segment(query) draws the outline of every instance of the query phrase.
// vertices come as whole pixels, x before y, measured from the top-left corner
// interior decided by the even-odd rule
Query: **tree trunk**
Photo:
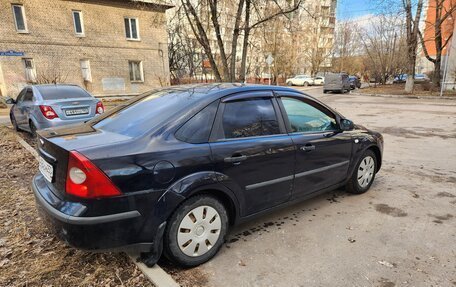
[[[245,15],[244,32],[244,36],[242,50],[241,68],[240,72],[240,76],[239,78],[240,82],[245,82],[246,80],[246,62],[248,50],[248,41],[250,33],[250,14],[251,0],[245,0],[246,5],[245,10]]]
[[[240,31],[239,27],[240,25],[242,12],[244,4],[244,0],[240,0],[238,8],[236,15],[234,28],[232,40],[231,51],[230,75],[230,82],[234,82],[236,78],[236,66],[237,44]]]

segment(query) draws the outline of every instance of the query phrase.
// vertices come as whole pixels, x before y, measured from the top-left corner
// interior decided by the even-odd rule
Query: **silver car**
[[[8,99],[6,103],[13,104],[10,111],[10,118],[13,126],[17,131],[19,129],[31,132],[35,136],[36,130],[42,129],[50,127],[55,127],[69,124],[80,123],[91,119],[97,115],[104,112],[104,108],[102,102],[91,95],[86,91],[80,87],[75,85],[65,85],[35,85],[25,87],[19,94],[16,100]]]

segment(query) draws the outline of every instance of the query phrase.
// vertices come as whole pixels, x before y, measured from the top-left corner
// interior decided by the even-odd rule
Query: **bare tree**
[[[407,52],[407,70],[409,75],[407,78],[405,86],[405,92],[412,93],[414,88],[415,69],[417,54],[418,35],[419,29],[419,25],[423,4],[423,0],[418,0],[416,5],[416,9],[417,10],[413,11],[412,0],[402,0],[403,9],[404,9],[406,17],[406,35],[408,51]]]
[[[436,53],[433,59],[429,54],[428,47],[425,42],[423,35],[420,30],[419,33],[418,31],[424,54],[427,59],[434,64],[434,70],[432,78],[432,82],[437,86],[440,86],[441,71],[442,53],[443,51],[450,41],[453,35],[454,20],[452,16],[456,9],[456,5],[454,5],[454,1],[434,0],[429,2],[436,6],[429,5],[428,10],[433,9],[435,13],[435,20],[433,23],[426,21],[425,34],[427,32],[433,36],[427,41],[432,41],[434,44]],[[447,21],[449,36],[444,40],[442,34],[443,26]]]
[[[241,30],[243,30],[242,59],[241,58],[240,80],[245,80],[245,72],[248,49],[249,38],[251,30],[277,17],[288,14],[299,8],[302,0],[294,1],[294,5],[289,5],[287,1],[274,0],[270,1],[262,0],[238,0],[230,3],[236,12],[234,16],[234,21],[228,21],[220,22],[221,15],[226,12],[218,6],[223,1],[213,0],[208,0],[200,1],[195,5],[189,0],[181,0],[182,7],[184,7],[187,17],[188,22],[195,37],[202,47],[213,71],[215,77],[217,81],[234,81],[236,77],[236,59],[238,43],[238,39],[241,34]],[[230,42],[231,44],[231,51],[227,52],[225,45],[227,39],[224,39],[222,33],[222,23],[224,30],[232,31]],[[265,9],[258,8],[266,5],[272,5],[275,7],[274,12],[267,14],[262,13]],[[212,46],[211,36],[215,34],[216,47]],[[256,21],[251,24],[250,21],[253,17]],[[242,17],[244,14],[244,24],[242,27]],[[207,11],[208,13],[206,18],[204,13]]]

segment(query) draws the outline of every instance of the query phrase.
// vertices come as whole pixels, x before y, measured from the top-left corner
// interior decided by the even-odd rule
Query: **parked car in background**
[[[10,119],[13,126],[16,130],[23,130],[31,132],[34,136],[37,130],[64,125],[85,122],[104,112],[104,107],[101,101],[95,98],[85,90],[76,85],[65,85],[61,84],[57,85],[50,84],[48,85],[34,85],[25,87],[19,94],[15,100],[9,98],[6,103],[13,104],[10,111]]]
[[[326,93],[330,91],[333,92],[338,92],[342,93],[349,92],[351,88],[350,85],[349,78],[348,74],[344,73],[330,73],[325,76],[325,81],[323,89],[323,92]]]
[[[63,127],[38,132],[39,172],[33,179],[32,187],[40,212],[64,241],[77,248],[97,250],[129,249],[142,252],[143,261],[150,266],[155,264],[163,251],[167,258],[182,266],[189,267],[201,264],[212,258],[222,246],[229,227],[270,211],[274,208],[305,199],[345,185],[348,192],[359,194],[367,192],[382,164],[383,138],[380,134],[353,123],[334,110],[310,96],[286,87],[224,83],[217,84],[178,86],[145,93],[78,127]]]
[[[322,76],[318,76],[314,78],[313,84],[316,85],[323,85],[324,83],[325,78]]]
[[[396,76],[395,76],[393,80],[393,84],[396,84],[405,83],[407,78],[407,74],[400,74]]]
[[[356,76],[349,76],[350,89],[352,90],[356,88],[360,89],[359,88],[361,87],[361,83],[360,79]]]
[[[296,75],[295,77],[287,79],[285,83],[289,86],[306,86],[313,85],[314,83],[314,79],[311,77],[307,75]]]
[[[415,77],[414,82],[416,83],[429,82],[430,80],[430,78],[425,74],[415,74]],[[408,75],[406,74],[400,74],[396,76],[393,81],[393,84],[405,83],[407,79]]]
[[[429,82],[430,80],[430,78],[425,74],[415,74],[415,77],[414,82],[419,83],[425,82]]]

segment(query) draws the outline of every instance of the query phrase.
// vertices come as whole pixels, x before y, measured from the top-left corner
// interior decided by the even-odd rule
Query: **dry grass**
[[[398,95],[410,95],[405,92],[404,87],[405,89],[405,84],[380,85],[375,86],[371,83],[371,87],[369,87],[357,90],[359,93],[370,94]],[[417,96],[440,96],[440,90],[432,87],[429,91],[429,86],[422,84],[416,84],[414,91],[412,95]],[[446,91],[442,94],[445,96],[456,96],[456,91]]]
[[[37,168],[36,160],[23,148],[18,144],[12,130],[2,126],[0,130],[0,241],[0,286],[153,286],[129,259],[126,255],[115,253],[98,254],[76,250],[65,245],[46,229],[36,212],[33,194],[30,189],[30,182]]]

